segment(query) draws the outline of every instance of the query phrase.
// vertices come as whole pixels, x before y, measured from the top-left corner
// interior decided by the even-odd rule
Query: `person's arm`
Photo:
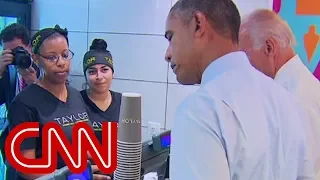
[[[301,140],[300,147],[300,161],[298,175],[297,180],[314,180],[316,176],[315,169],[315,163],[311,153],[311,148],[310,150],[308,146],[306,140]]]
[[[2,76],[0,79],[0,88],[1,86],[0,91],[0,105],[5,104],[6,100],[5,86],[4,79]]]
[[[8,71],[5,71],[2,73],[2,77],[0,77],[0,88],[1,86],[0,91],[0,105],[7,103],[7,96],[6,91],[7,91],[9,87],[7,86],[11,83],[9,83],[10,79],[9,80],[9,75]]]
[[[10,105],[8,113],[9,127],[10,130],[14,128],[22,123],[27,122],[32,122],[36,121],[35,114],[31,109],[21,102],[20,103],[19,98],[17,98]],[[29,159],[35,159],[36,157],[35,151],[36,147],[36,139],[37,138],[33,137],[32,138],[28,138],[23,141],[22,141],[20,149],[21,149],[21,152],[24,156],[25,157]],[[45,174],[25,174],[18,172],[20,176],[24,177],[23,178],[32,180],[40,177],[44,175]]]
[[[204,97],[197,96],[186,100],[180,105],[176,112],[174,120],[174,125],[171,131],[171,141],[172,143],[170,149],[170,180],[206,180],[210,179],[225,180],[231,180],[228,163],[225,150],[219,132],[218,121],[220,117],[217,112],[219,108],[209,97],[203,96]]]
[[[299,130],[303,132],[299,134],[301,135],[298,137],[302,139],[298,139],[300,144],[299,150],[300,154],[300,158],[298,176],[297,180],[314,180],[317,174],[317,168],[318,168],[316,163],[317,159],[317,155],[316,148],[313,147],[313,143],[316,142],[313,138],[314,136],[312,133],[312,129],[310,126],[310,120],[308,115],[302,110],[303,109],[298,107],[297,109],[300,113],[302,122],[300,126],[300,127],[304,127]]]

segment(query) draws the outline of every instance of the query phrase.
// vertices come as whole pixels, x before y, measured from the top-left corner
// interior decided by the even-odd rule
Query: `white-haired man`
[[[287,22],[282,19],[273,11],[265,9],[261,9],[253,12],[243,19],[240,30],[240,46],[242,50],[246,52],[253,66],[268,76],[272,78],[286,89],[297,97],[298,102],[309,117],[305,122],[308,139],[311,147],[313,156],[315,163],[315,170],[320,180],[320,97],[320,83],[313,75],[303,63],[298,55],[294,52],[295,38]]]

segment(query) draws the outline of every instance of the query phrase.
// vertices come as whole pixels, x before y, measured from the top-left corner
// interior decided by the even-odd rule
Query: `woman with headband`
[[[89,122],[87,111],[80,93],[76,90],[66,85],[66,83],[70,69],[70,62],[74,54],[69,48],[68,38],[66,29],[61,29],[58,25],[53,28],[42,29],[33,36],[32,41],[33,60],[43,72],[43,76],[34,84],[30,85],[23,91],[16,96],[11,105],[8,112],[9,124],[10,130],[24,122],[40,122],[40,130],[47,122],[55,122],[59,124],[70,141],[71,141],[72,131],[72,126],[78,121]],[[35,159],[42,156],[42,148],[41,146],[42,136],[32,138],[28,138],[23,141],[20,148],[22,153],[26,158]],[[18,173],[16,179],[20,180],[29,179],[35,179],[45,174],[26,174]],[[64,167],[65,163],[59,154],[58,158],[57,169]]]
[[[85,102],[88,107],[88,111],[92,125],[95,131],[97,137],[101,144],[102,139],[102,135],[101,130],[102,126],[102,122],[118,122],[121,100],[121,93],[115,92],[110,89],[114,73],[113,61],[111,53],[107,49],[107,43],[102,39],[94,39],[91,46],[89,51],[84,55],[83,62],[83,69],[86,81],[86,87],[90,87],[80,92]]]

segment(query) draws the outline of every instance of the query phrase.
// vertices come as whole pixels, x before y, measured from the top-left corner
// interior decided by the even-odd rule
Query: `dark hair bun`
[[[66,28],[62,29],[59,25],[55,25],[53,29],[57,32],[65,36],[66,38],[68,35],[68,30]]]
[[[95,39],[92,41],[92,45],[90,46],[90,50],[96,50],[103,51],[107,51],[107,42],[105,40],[101,39]]]

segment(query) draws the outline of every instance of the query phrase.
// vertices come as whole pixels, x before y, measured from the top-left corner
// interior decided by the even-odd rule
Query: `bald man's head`
[[[246,52],[253,66],[254,66],[265,74],[273,78],[280,67],[275,67],[279,64],[284,64],[278,61],[285,61],[282,57],[292,56],[285,53],[293,53],[293,48],[296,42],[293,33],[288,24],[285,20],[281,19],[279,15],[272,11],[267,9],[261,9],[255,11],[248,15],[243,18],[241,23],[240,30],[240,49]]]
[[[282,19],[279,15],[272,11],[267,9],[261,9],[253,12],[247,16],[242,19],[240,31],[240,35],[249,35],[254,42],[254,49],[258,49],[262,47],[268,37],[272,37],[276,39],[280,46],[284,48],[291,46],[294,46],[296,42],[293,34],[289,26],[286,21]]]

